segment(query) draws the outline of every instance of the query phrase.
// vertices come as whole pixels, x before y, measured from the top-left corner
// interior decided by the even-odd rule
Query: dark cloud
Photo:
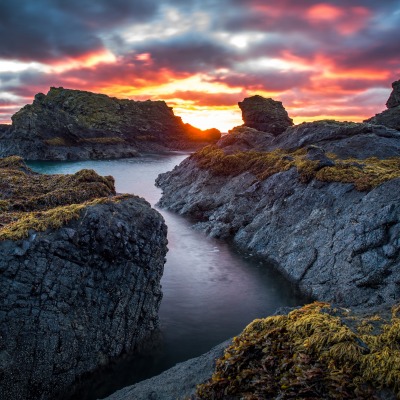
[[[281,71],[270,71],[266,70],[255,73],[250,72],[248,73],[231,73],[211,79],[212,82],[216,82],[223,83],[230,87],[243,87],[249,90],[254,91],[258,90],[276,92],[281,92],[299,86],[305,86],[309,84],[309,80],[311,76],[311,72],[297,71],[279,72]]]
[[[90,0],[43,0],[27,1],[3,0],[0,4],[0,37],[4,38],[0,42],[0,57],[10,59],[44,61],[59,61],[64,57],[75,57],[101,50],[105,47],[100,35],[104,30],[117,27],[130,22],[145,21],[156,15],[158,7],[156,0],[115,0],[111,1],[101,0],[94,1]]]

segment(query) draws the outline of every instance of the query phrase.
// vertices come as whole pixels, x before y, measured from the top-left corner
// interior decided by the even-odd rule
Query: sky
[[[256,93],[282,102],[295,123],[326,118],[341,120],[360,121],[383,110],[393,81],[400,79],[400,0],[336,0],[332,1],[286,0],[272,1],[248,0],[0,0],[0,123],[11,123],[11,115],[30,102],[37,92],[47,93],[51,86],[85,90],[136,100],[165,100],[183,120],[203,129],[215,127],[223,131],[242,124],[241,113],[236,103]]]

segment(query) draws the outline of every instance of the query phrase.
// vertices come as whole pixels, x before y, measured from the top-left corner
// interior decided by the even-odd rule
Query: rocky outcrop
[[[115,158],[136,156],[141,152],[199,148],[207,143],[213,143],[220,138],[220,132],[215,129],[204,131],[183,123],[180,117],[176,117],[170,107],[163,101],[137,101],[119,99],[89,92],[52,87],[46,95],[40,93],[36,95],[32,104],[24,107],[12,116],[12,124],[6,132],[0,133],[0,156],[18,155],[28,160],[65,160]]]
[[[237,103],[242,111],[242,116],[245,126],[261,131],[270,133],[275,136],[280,134],[285,131],[288,127],[293,125],[293,122],[286,111],[281,102],[268,98],[266,98],[256,95],[245,99],[241,102]]]
[[[400,133],[396,130],[381,126],[368,123],[362,123],[340,122],[332,120],[324,120],[309,123],[305,123],[289,128],[281,135],[275,138],[272,142],[268,143],[269,150],[276,149],[283,149],[289,151],[293,151],[299,148],[311,145],[316,145],[326,152],[330,152],[336,154],[340,159],[353,158],[364,159],[370,157],[387,158],[400,156]]]
[[[197,228],[214,237],[228,238],[243,249],[270,261],[292,281],[299,285],[304,293],[314,298],[347,306],[368,306],[380,304],[394,304],[398,299],[398,285],[400,281],[400,202],[398,196],[400,188],[400,134],[395,130],[371,124],[343,123],[332,121],[318,121],[289,128],[281,135],[272,139],[253,131],[237,132],[220,140],[217,144],[199,151],[184,161],[172,171],[158,176],[157,185],[163,189],[160,206],[195,219]],[[249,148],[255,142],[255,149]]]
[[[5,399],[49,399],[58,397],[83,375],[105,365],[111,360],[125,353],[135,350],[158,326],[158,310],[162,296],[160,283],[166,251],[166,227],[162,218],[146,201],[135,196],[112,196],[114,192],[112,179],[99,177],[93,172],[81,172],[71,176],[44,176],[35,174],[14,158],[1,161],[0,172],[5,168],[10,180],[1,179],[0,222],[0,291],[2,300],[0,306],[0,398]],[[27,180],[42,188],[42,194],[32,193],[31,198],[26,195],[30,190]],[[64,188],[59,189],[61,178],[63,183],[74,182],[77,194]],[[86,201],[99,193],[106,197]],[[79,204],[69,204],[72,195]],[[20,195],[16,186],[22,187]]]
[[[388,127],[393,129],[400,130],[400,80],[399,80],[392,83],[393,90],[386,104],[388,109],[380,113],[369,119],[364,121],[375,124],[380,124]]]

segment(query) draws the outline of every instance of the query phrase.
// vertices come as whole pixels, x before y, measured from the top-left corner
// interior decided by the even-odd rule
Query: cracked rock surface
[[[82,210],[79,219],[71,221],[60,229],[31,234],[26,240],[0,242],[0,291],[1,295],[0,318],[0,399],[47,399],[54,398],[85,373],[95,370],[113,359],[140,346],[141,342],[158,326],[158,310],[162,295],[160,283],[166,251],[166,227],[162,218],[145,200],[135,197],[119,202],[90,206]]]

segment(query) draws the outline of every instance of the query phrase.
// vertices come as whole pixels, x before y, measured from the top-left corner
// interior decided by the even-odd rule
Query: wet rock
[[[210,378],[214,370],[216,359],[222,356],[225,349],[230,343],[230,339],[215,347],[208,352],[200,356],[178,364],[172,368],[157,376],[138,383],[120,390],[105,399],[108,400],[130,400],[134,399],[147,400],[184,400],[190,398],[195,393],[197,385],[204,382]]]
[[[280,134],[285,131],[288,127],[293,125],[293,122],[286,111],[281,102],[269,98],[265,98],[256,94],[255,96],[249,97],[238,103],[239,106],[242,111],[242,116],[244,123],[244,125],[257,130],[270,133],[275,136]]]

